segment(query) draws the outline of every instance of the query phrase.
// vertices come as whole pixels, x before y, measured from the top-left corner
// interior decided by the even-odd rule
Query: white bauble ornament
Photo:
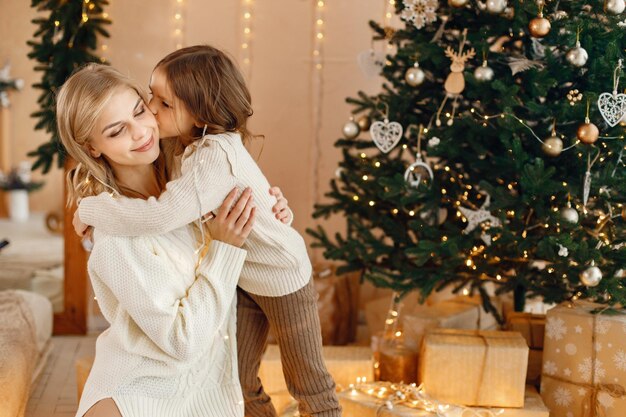
[[[566,221],[570,223],[574,224],[578,223],[579,217],[579,215],[577,211],[568,204],[568,207],[562,209],[560,213],[562,218]]]
[[[617,15],[617,14],[621,14],[626,8],[626,1],[624,0],[607,0],[605,4],[606,4],[606,9],[609,13]]]
[[[559,137],[555,136],[548,137],[550,138],[545,139],[542,145],[542,151],[547,155],[553,157],[557,157],[562,153],[563,147],[563,142]]]
[[[507,5],[507,0],[487,0],[486,5],[487,10],[491,13],[495,14],[499,14],[501,13],[506,9]]]
[[[600,269],[596,266],[592,260],[591,266],[581,272],[579,277],[581,282],[588,287],[594,287],[598,285],[602,279],[602,273]]]
[[[475,77],[477,81],[483,82],[487,82],[492,80],[494,76],[494,72],[492,68],[488,66],[486,59],[481,66],[475,69],[474,74]]]
[[[343,134],[345,138],[350,139],[354,139],[359,135],[360,131],[359,125],[351,118],[351,120],[344,125],[343,128]]]
[[[425,74],[423,70],[419,68],[419,64],[416,62],[413,67],[408,69],[405,74],[405,80],[407,84],[413,87],[416,87],[422,84],[425,78]]]
[[[577,67],[581,67],[585,65],[589,57],[586,50],[580,46],[580,42],[577,42],[575,47],[569,50],[566,55],[566,58],[569,63]]]

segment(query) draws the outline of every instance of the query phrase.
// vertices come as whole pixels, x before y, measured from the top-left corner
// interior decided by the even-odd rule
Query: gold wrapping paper
[[[498,331],[479,331],[448,329],[437,329],[426,334],[422,347],[419,364],[419,381],[424,384],[427,393],[440,401],[470,406],[523,407],[526,375],[529,349],[524,339],[519,333]]]
[[[381,408],[381,401],[375,399],[368,395],[348,390],[338,394],[339,401],[343,409],[342,413],[343,417],[436,417],[436,415],[422,410],[418,410],[400,405],[395,406],[393,410],[389,410],[384,407]],[[508,408],[492,409],[498,417],[549,417],[549,411],[536,389],[527,385],[525,392],[524,407],[516,409]],[[456,417],[463,417],[476,416],[469,411]],[[379,408],[382,410],[377,414]]]
[[[391,302],[391,295],[371,301],[366,304],[364,309],[366,322],[371,336],[384,331],[385,323]],[[414,291],[403,298],[400,303],[400,317],[411,312],[419,304],[418,299],[418,293]],[[401,321],[397,324],[401,325]],[[400,326],[397,330],[401,330]]]
[[[416,306],[412,313],[404,315],[402,319],[402,325],[404,341],[405,346],[416,351],[419,351],[425,333],[431,329],[440,328],[448,328],[474,330],[495,330],[497,323],[495,317],[491,314],[486,313],[483,309],[480,298],[461,296],[429,306]]]
[[[391,344],[383,344],[378,354],[378,380],[383,381],[411,384],[417,381],[417,369],[418,357],[417,353],[402,346],[395,346]]]
[[[543,372],[541,384],[541,395],[552,412],[551,417],[624,417],[626,413],[626,316],[624,311],[618,314],[604,312],[600,314],[593,314],[593,310],[603,310],[605,306],[584,302],[564,303],[548,311],[547,316],[543,360]]]
[[[323,346],[323,354],[327,368],[334,379],[338,387],[346,387],[355,382],[358,377],[365,377],[369,381],[373,381],[373,366],[372,353],[370,347],[361,347]],[[284,378],[280,357],[279,348],[275,345],[269,345],[263,357],[259,372],[259,377],[263,384],[265,391],[271,396],[276,393],[281,393],[288,392]]]
[[[506,316],[506,326],[507,330],[516,331],[522,334],[531,349],[543,349],[546,316],[544,315],[527,313],[511,312]]]

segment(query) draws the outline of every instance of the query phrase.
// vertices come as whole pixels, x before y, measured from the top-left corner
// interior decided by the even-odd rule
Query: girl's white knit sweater
[[[295,229],[278,221],[271,212],[276,199],[268,194],[270,185],[258,166],[244,146],[239,133],[225,133],[217,135],[207,135],[188,146],[183,154],[180,178],[168,182],[166,190],[158,199],[153,197],[146,200],[120,197],[116,198],[106,193],[93,197],[84,198],[79,205],[79,215],[82,222],[111,235],[132,236],[161,234],[195,221],[203,215],[218,208],[233,187],[252,189],[256,206],[256,220],[252,231],[243,247],[248,252],[239,283],[243,289],[254,294],[275,297],[292,293],[300,289],[310,281],[312,269],[304,241]]]
[[[112,325],[97,338],[95,360],[80,401],[77,417],[81,416],[100,399],[113,398],[124,417],[240,417],[244,414],[243,401],[238,379],[236,345],[236,286],[247,251],[218,241],[211,241],[207,254],[197,268],[196,239],[189,225],[160,236],[118,237],[107,235],[96,229],[94,246],[88,264],[89,274],[102,314]]]

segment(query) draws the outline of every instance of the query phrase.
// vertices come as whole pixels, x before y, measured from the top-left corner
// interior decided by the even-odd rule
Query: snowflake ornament
[[[567,329],[565,323],[563,319],[559,317],[548,317],[546,324],[546,334],[549,339],[559,340],[563,339],[564,335],[567,333]]]
[[[559,248],[558,255],[562,257],[567,257],[569,254],[568,248],[560,244],[558,244]]]
[[[426,24],[435,22],[437,19],[436,11],[438,7],[438,0],[403,0],[404,8],[401,13],[401,18],[407,22],[412,22],[417,29],[422,29]]]

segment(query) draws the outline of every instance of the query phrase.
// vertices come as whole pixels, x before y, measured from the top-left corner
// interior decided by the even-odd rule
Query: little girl
[[[304,416],[341,416],[341,410],[335,392],[335,383],[326,368],[321,352],[321,334],[315,292],[311,278],[312,270],[303,238],[292,228],[276,221],[270,213],[275,200],[266,195],[269,183],[243,144],[252,137],[246,122],[252,114],[250,94],[241,74],[229,57],[211,46],[192,46],[172,53],[159,62],[153,71],[150,83],[152,97],[149,107],[156,116],[162,137],[175,138],[182,154],[179,178],[168,183],[166,190],[158,199],[113,199],[107,193],[83,199],[79,207],[80,221],[108,234],[129,236],[161,234],[190,223],[215,210],[224,199],[233,186],[252,189],[258,209],[255,226],[243,247],[248,253],[239,281],[237,317],[237,334],[239,373],[245,401],[246,416],[265,417],[277,416],[276,411],[257,376],[269,329],[273,331],[279,345],[286,382],[291,395],[299,401],[300,414]]]

